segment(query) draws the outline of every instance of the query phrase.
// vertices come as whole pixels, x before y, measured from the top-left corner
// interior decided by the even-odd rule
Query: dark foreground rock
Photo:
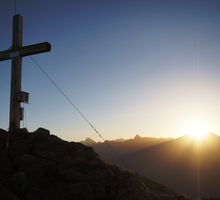
[[[105,164],[93,150],[91,147],[87,147],[79,143],[64,141],[53,135],[50,135],[49,131],[43,129],[39,129],[31,134],[21,130],[20,133],[11,134],[9,138],[7,132],[0,130],[0,199],[3,200],[146,200],[157,200],[161,199],[174,200],[178,199],[181,200],[187,199],[183,196],[177,194],[163,186],[140,176],[135,173],[124,171],[117,167]]]

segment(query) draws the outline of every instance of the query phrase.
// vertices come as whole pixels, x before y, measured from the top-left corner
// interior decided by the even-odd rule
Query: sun
[[[207,132],[206,128],[197,126],[193,126],[195,127],[192,127],[190,135],[195,139],[199,140],[203,138],[208,132]]]
[[[212,127],[214,127],[210,125],[213,125],[209,119],[203,118],[200,116],[196,117],[192,117],[187,120],[183,123],[181,128],[179,129],[182,134],[183,135],[187,135],[191,137],[191,138],[195,140],[200,141],[204,140],[208,134],[208,133],[213,132]]]
[[[188,134],[192,137],[197,140],[199,140],[203,139],[206,135],[207,134],[210,132],[210,129],[208,125],[205,121],[200,121],[202,120],[194,119],[196,120],[191,120],[189,124],[187,130],[188,128],[187,134]]]

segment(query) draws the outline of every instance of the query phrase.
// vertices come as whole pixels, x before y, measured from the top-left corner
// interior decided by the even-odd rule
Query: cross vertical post
[[[21,90],[21,83],[22,63],[22,57],[18,56],[17,56],[13,58],[12,57],[11,72],[11,84],[10,105],[10,112],[9,127],[9,131],[12,132],[20,128],[21,106],[21,102],[19,101],[18,100],[18,94]],[[12,47],[11,47],[13,52],[15,52],[22,47],[23,26],[23,17],[20,15],[15,15],[13,18],[13,30]]]

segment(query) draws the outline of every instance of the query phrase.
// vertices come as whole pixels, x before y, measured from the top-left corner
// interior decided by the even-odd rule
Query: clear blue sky
[[[220,134],[220,13],[220,0],[93,0],[17,0],[17,12],[24,16],[24,45],[47,41],[52,44],[52,52],[33,56],[44,68],[71,99],[101,132],[108,139],[125,137],[129,138],[137,134],[148,136],[165,137],[181,135],[187,121],[198,117],[210,124],[211,130]],[[44,127],[50,129],[52,133],[69,140],[80,140],[88,136],[98,141],[98,138],[92,130],[71,107],[34,65],[29,58],[23,58],[23,90],[30,93],[30,104],[25,106],[27,118],[27,128],[32,131],[39,127]],[[10,61],[0,62],[0,128],[8,129],[10,78]],[[0,13],[0,50],[8,49],[11,44],[12,18],[14,10],[13,0],[1,0]]]

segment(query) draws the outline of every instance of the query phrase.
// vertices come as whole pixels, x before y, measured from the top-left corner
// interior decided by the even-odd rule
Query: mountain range
[[[168,186],[178,192],[187,194],[195,198],[199,197],[208,198],[219,198],[220,196],[220,137],[210,132],[203,140],[198,141],[187,135],[175,139],[171,138],[160,138],[142,137],[137,135],[132,139],[121,141],[116,141],[94,142],[90,144],[99,155],[107,162],[121,166],[125,166],[127,169],[136,171],[141,174]],[[118,157],[114,155],[108,147],[109,144],[117,153]]]

